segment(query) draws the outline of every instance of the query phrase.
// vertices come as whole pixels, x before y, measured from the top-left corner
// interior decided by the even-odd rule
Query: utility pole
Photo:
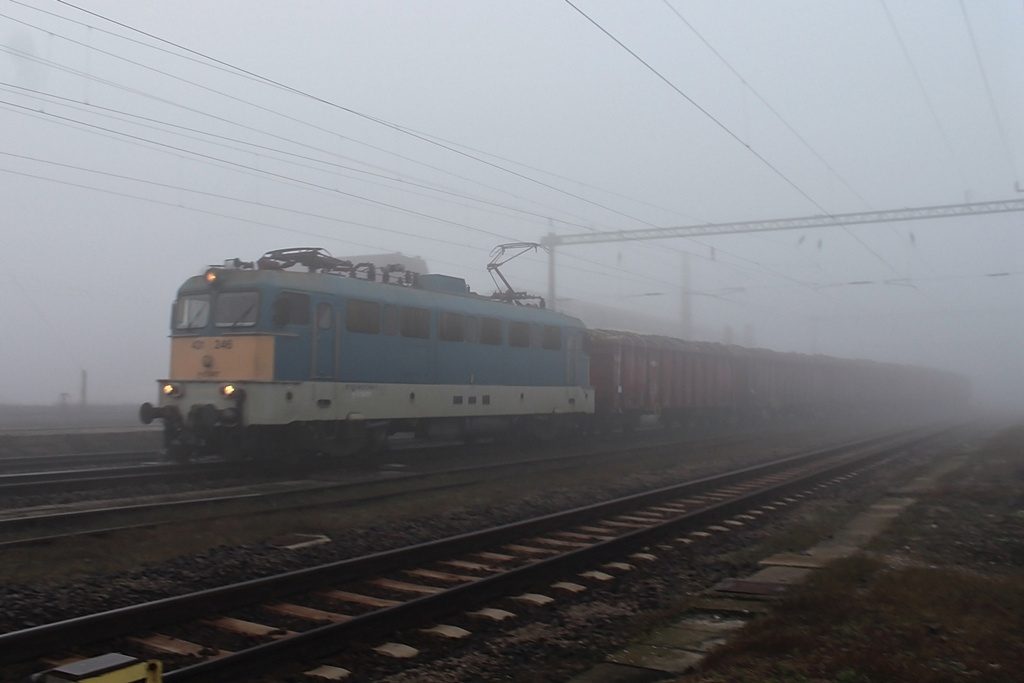
[[[553,311],[556,311],[556,266],[555,245],[558,239],[552,230],[545,238],[543,238],[541,244],[547,247],[549,257],[548,260],[548,289],[546,303],[547,308]]]
[[[688,252],[681,252],[681,338],[689,341],[692,337],[692,305],[690,285],[690,279],[689,256]]]

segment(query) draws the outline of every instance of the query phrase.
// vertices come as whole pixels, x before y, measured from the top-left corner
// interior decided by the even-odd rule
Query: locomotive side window
[[[259,305],[259,294],[255,292],[221,292],[216,298],[214,314],[214,323],[216,327],[224,328],[241,327],[249,327],[256,324]]]
[[[480,340],[480,325],[479,318],[475,316],[466,316],[465,323],[465,341],[469,343],[478,343]]]
[[[537,324],[530,324],[530,346],[533,348],[541,348],[542,344],[542,339],[543,329],[541,325]]]
[[[379,303],[351,299],[346,302],[346,331],[351,332],[369,334],[379,334],[381,327],[381,307]]]
[[[420,338],[430,338],[430,310],[410,307],[402,307],[400,318],[400,332],[403,337]]]
[[[206,327],[209,319],[210,305],[209,295],[184,296],[177,300],[174,307],[174,329],[193,329]]]
[[[333,310],[331,305],[326,302],[321,302],[317,305],[316,314],[316,320],[318,329],[325,330],[332,328],[333,318]]]
[[[383,307],[382,318],[382,330],[383,334],[391,336],[397,335],[399,331],[399,308],[395,305],[388,304]]]
[[[560,350],[562,345],[561,327],[545,325],[543,329],[543,334],[542,345],[544,349],[553,350]]]
[[[530,344],[530,325],[524,322],[512,321],[509,325],[509,346],[516,347],[528,347]]]
[[[273,326],[278,329],[290,325],[308,325],[310,320],[310,295],[293,292],[280,292],[274,302],[273,311]]]
[[[503,345],[503,340],[502,322],[500,319],[485,317],[481,319],[480,342],[487,345]]]
[[[438,336],[441,340],[446,341],[460,342],[465,340],[465,315],[446,311],[440,311],[438,321]]]

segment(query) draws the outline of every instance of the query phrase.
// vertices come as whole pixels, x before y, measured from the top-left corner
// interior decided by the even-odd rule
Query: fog
[[[56,403],[64,393],[77,401],[82,370],[88,371],[90,402],[128,403],[154,399],[157,378],[167,374],[169,310],[178,285],[210,264],[291,246],[323,246],[336,256],[398,251],[425,259],[432,271],[461,276],[482,294],[494,291],[485,266],[498,243],[539,241],[543,235],[760,220],[1024,198],[1024,9],[1019,2],[904,1],[764,2],[603,1],[273,2],[211,0],[159,3],[101,0],[86,3],[25,0],[0,9],[0,194],[4,208],[0,403]],[[935,366],[971,376],[976,403],[1019,411],[1024,404],[1024,239],[1021,212],[993,215],[559,248],[558,309],[629,311],[619,324],[680,333],[686,280],[692,337],[778,349]],[[517,289],[547,292],[547,256],[537,251],[511,262],[502,270]]]

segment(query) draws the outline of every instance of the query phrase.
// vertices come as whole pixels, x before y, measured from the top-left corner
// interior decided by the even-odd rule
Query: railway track
[[[285,467],[280,463],[266,462],[237,463],[212,459],[187,463],[171,463],[158,451],[62,454],[23,456],[0,456],[0,500],[13,496],[76,492],[128,486],[141,486],[151,482],[167,483],[233,476],[270,480],[290,476],[366,470],[368,465],[361,461],[338,461],[313,459],[295,462]],[[467,451],[462,444],[428,444],[400,441],[386,454],[403,467],[412,464],[432,466],[433,462],[448,456],[437,456],[443,447],[445,453]],[[486,459],[479,447],[473,447],[471,458]],[[688,442],[712,442],[711,437]]]
[[[185,481],[194,481],[199,477],[207,477],[237,475],[237,467],[233,468],[224,463],[212,463],[184,465],[163,463],[110,467],[96,467],[43,472],[37,471],[0,475],[0,498],[23,495],[41,495],[109,489],[126,486],[141,486],[151,482],[170,483]]]
[[[172,495],[153,496],[146,500],[85,501],[81,504],[0,510],[0,549],[136,528],[150,528],[187,521],[206,521],[239,515],[238,503],[251,504],[254,512],[268,508],[281,512],[326,507],[352,506],[395,499],[415,493],[463,487],[513,474],[563,471],[631,457],[638,458],[670,448],[674,449],[737,442],[735,438],[727,441],[716,439],[668,443],[632,444],[624,452],[621,446],[556,456],[545,453],[533,458],[502,460],[451,467],[448,461],[420,461],[421,471],[410,471],[400,462],[401,469],[390,469],[391,465],[372,471],[344,472],[340,480],[322,480],[313,470],[311,479],[288,480],[264,479],[247,485]],[[227,477],[237,473],[237,467],[222,463],[209,463],[200,468],[192,466],[171,466],[138,472],[127,470],[122,473],[70,480],[75,488],[93,487],[98,488],[155,482],[191,481],[199,476]],[[16,483],[6,489],[0,476],[0,491],[61,490],[63,479]]]
[[[94,468],[121,466],[128,464],[157,463],[164,461],[164,455],[158,450],[134,450],[124,451],[19,455],[0,455],[0,472],[5,476],[15,473],[24,472],[40,473],[57,469],[82,471]]]
[[[893,439],[876,439],[807,453],[719,475],[525,521],[427,543],[11,633],[0,636],[0,676],[25,675],[64,660],[119,650],[144,657],[165,659],[165,681],[238,680],[282,661],[300,667],[291,672],[340,670],[346,659],[344,644],[386,640],[391,635],[470,610],[480,619],[501,618],[502,613],[486,606],[492,601],[543,585],[571,591],[580,574],[590,578],[665,538],[689,544],[792,504],[821,487],[850,478],[852,474],[931,436],[917,433]],[[457,629],[439,629],[441,633],[457,634]],[[379,646],[394,652],[399,644]]]

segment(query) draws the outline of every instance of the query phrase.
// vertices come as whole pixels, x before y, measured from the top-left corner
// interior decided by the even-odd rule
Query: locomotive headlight
[[[165,396],[171,398],[177,398],[183,395],[183,387],[173,383],[166,383],[161,386],[161,393]]]
[[[220,277],[219,270],[215,268],[209,268],[205,273],[205,279],[208,284],[212,286],[218,286],[220,283]]]

